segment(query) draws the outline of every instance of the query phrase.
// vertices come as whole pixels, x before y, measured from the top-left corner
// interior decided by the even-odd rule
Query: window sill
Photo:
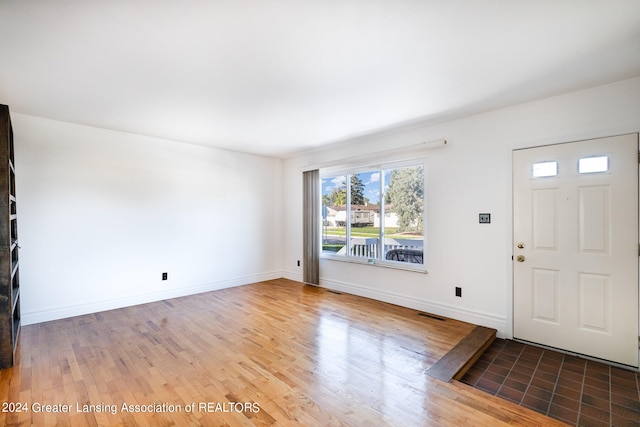
[[[415,273],[428,274],[428,272],[423,264],[415,264],[398,262],[394,262],[351,256],[351,257],[326,254],[319,255],[321,259],[364,265],[400,270],[415,272]]]

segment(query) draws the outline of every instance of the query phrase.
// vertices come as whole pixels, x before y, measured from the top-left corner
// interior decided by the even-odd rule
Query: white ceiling
[[[264,155],[280,157],[345,139],[420,122],[430,122],[471,114],[640,75],[640,0],[169,0],[0,0],[0,103],[9,104],[11,111],[81,124]]]

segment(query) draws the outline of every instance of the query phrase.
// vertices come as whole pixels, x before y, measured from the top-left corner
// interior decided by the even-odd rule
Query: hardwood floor
[[[416,311],[346,294],[341,294],[283,279],[23,327],[15,367],[0,371],[0,425],[68,425],[73,426],[114,425],[166,426],[173,425],[233,426],[254,425],[357,426],[486,425],[517,424],[526,425],[562,425],[552,419],[457,382],[445,383],[424,373],[475,327],[452,319],[440,320],[419,315]]]

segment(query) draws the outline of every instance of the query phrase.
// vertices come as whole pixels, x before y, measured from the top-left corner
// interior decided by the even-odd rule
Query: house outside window
[[[424,270],[425,238],[425,165],[421,160],[403,163],[345,170],[338,173],[321,171],[322,223],[322,256],[337,259],[380,265],[393,266],[419,270]]]

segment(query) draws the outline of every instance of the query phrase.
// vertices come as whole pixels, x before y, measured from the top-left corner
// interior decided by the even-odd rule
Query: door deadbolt
[[[517,258],[516,258],[518,262],[524,262],[526,258],[524,258],[526,257],[522,255],[518,255]]]
[[[523,249],[525,246],[523,242],[519,242],[517,245],[517,246],[519,249]]]

